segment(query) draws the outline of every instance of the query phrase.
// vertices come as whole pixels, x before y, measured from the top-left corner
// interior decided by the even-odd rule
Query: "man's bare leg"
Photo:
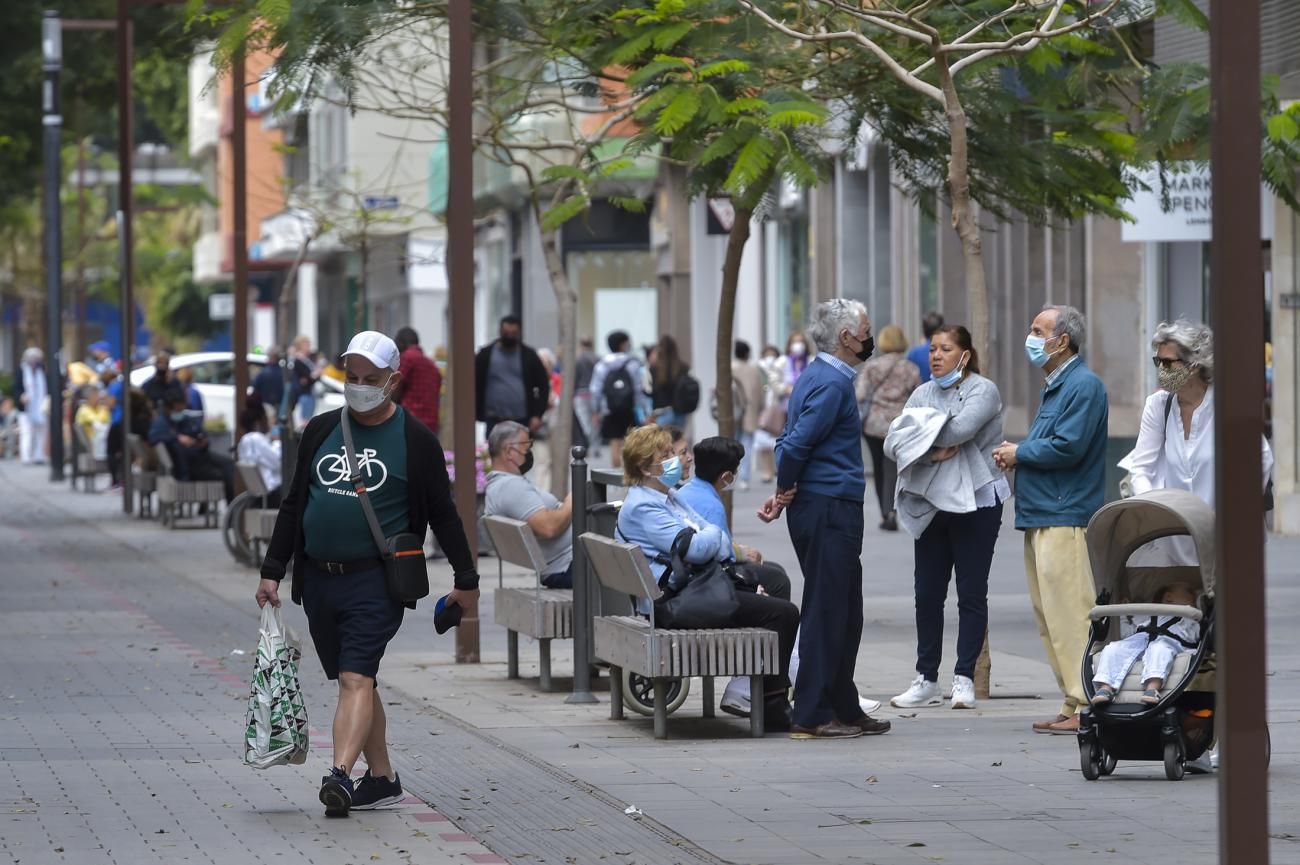
[[[374,679],[355,673],[341,672],[339,676],[339,699],[333,725],[334,765],[350,775],[370,735],[376,702]]]
[[[386,716],[381,699],[376,688],[372,691],[373,697],[372,716],[369,733],[361,749],[372,776],[377,777],[382,776],[394,781],[396,777],[390,761],[386,739]]]

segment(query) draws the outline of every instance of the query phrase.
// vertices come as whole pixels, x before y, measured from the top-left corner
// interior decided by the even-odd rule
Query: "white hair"
[[[1155,330],[1151,344],[1154,353],[1163,345],[1172,345],[1177,351],[1180,359],[1190,366],[1198,367],[1202,377],[1207,383],[1213,381],[1214,356],[1213,351],[1213,333],[1209,326],[1190,322],[1181,318],[1171,322],[1162,322]]]
[[[845,298],[836,298],[820,304],[814,310],[812,321],[807,331],[819,351],[833,353],[837,350],[840,333],[846,330],[855,335],[859,324],[859,318],[867,313],[865,306],[859,301]]]
[[[1053,310],[1058,313],[1054,329],[1053,337],[1058,337],[1064,333],[1070,337],[1070,346],[1075,354],[1081,353],[1086,341],[1086,320],[1083,314],[1075,307],[1066,305],[1049,305],[1044,307],[1043,311]]]
[[[24,352],[22,356],[22,362],[30,364],[43,362],[44,358],[43,351],[37,347],[29,347]]]
[[[504,421],[495,425],[488,437],[489,456],[494,459],[500,456],[520,432],[528,432],[527,428],[515,421]]]

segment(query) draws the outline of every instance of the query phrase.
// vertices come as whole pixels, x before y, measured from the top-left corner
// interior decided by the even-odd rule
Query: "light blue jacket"
[[[683,529],[692,528],[696,530],[685,558],[688,563],[702,564],[714,561],[724,561],[731,557],[731,549],[721,529],[700,517],[673,492],[665,494],[641,485],[635,485],[628,490],[617,520],[617,539],[640,546],[656,579],[661,578],[668,566],[656,563],[655,558],[661,555],[670,555],[673,542]],[[670,576],[669,586],[674,585]]]

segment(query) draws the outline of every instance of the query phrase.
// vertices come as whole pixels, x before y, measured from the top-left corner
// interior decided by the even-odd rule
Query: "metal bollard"
[[[598,702],[591,689],[593,650],[593,582],[588,565],[585,549],[578,538],[587,531],[588,468],[585,460],[587,448],[576,446],[571,449],[572,535],[572,559],[574,618],[574,633],[573,690],[565,703],[577,704]]]

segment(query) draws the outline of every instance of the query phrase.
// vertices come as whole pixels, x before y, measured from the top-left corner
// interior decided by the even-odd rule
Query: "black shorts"
[[[344,575],[334,575],[315,567],[308,561],[306,568],[303,603],[315,649],[328,679],[337,679],[341,671],[372,677],[376,676],[388,642],[395,636],[402,622],[404,608],[402,604],[392,601],[387,592],[385,571],[381,568]]]
[[[611,441],[617,439],[623,439],[630,428],[636,426],[636,419],[634,411],[626,412],[610,412],[601,419],[601,436],[606,441]]]

